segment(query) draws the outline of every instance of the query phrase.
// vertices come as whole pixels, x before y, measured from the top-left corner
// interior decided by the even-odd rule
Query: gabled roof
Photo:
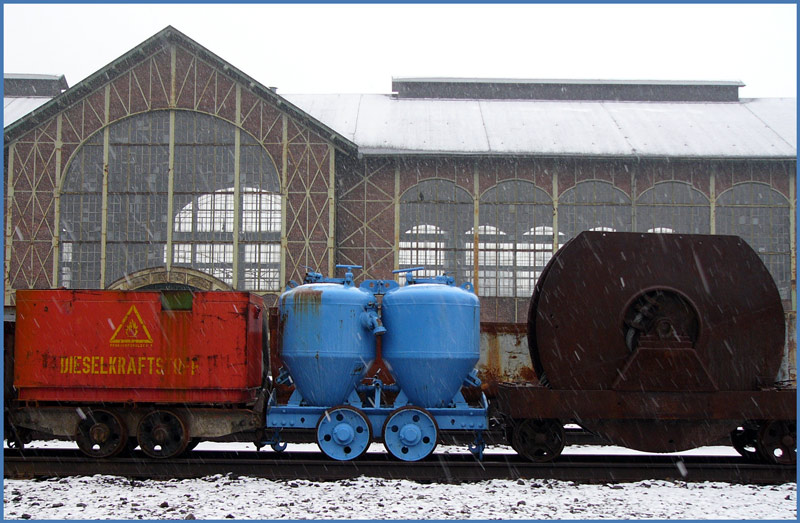
[[[173,43],[188,49],[235,81],[245,86],[258,96],[275,104],[278,108],[309,127],[326,139],[347,152],[356,152],[356,145],[351,141],[291,103],[286,99],[233,66],[171,26],[167,27],[149,39],[43,105],[8,126],[4,130],[4,143],[7,144],[54,116],[125,72],[141,60],[155,52],[167,44]]]
[[[555,156],[785,159],[796,158],[796,98],[755,99],[732,102],[663,102],[573,101],[418,98],[406,98],[390,95],[287,95],[286,98],[358,144],[360,155],[502,155]]]

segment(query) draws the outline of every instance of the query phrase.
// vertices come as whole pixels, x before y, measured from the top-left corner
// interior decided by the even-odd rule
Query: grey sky
[[[64,74],[72,86],[170,24],[258,81],[286,93],[390,93],[392,76],[478,77],[499,78],[645,80],[740,80],[748,85],[739,92],[742,97],[796,97],[797,34],[795,5],[314,5],[4,5],[4,71],[16,73]]]

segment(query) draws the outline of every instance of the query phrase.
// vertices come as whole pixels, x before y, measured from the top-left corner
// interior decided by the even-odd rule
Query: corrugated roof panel
[[[399,100],[386,95],[362,95],[357,128],[354,141],[361,147],[372,149],[388,149],[402,151],[434,151],[459,153],[480,150],[488,150],[489,146],[482,120],[479,102],[473,101],[462,101],[458,103],[424,100]]]
[[[614,121],[599,103],[558,102],[481,101],[483,116],[492,153],[524,154],[529,153],[562,155],[571,154],[602,155],[630,155],[630,148]]]
[[[16,121],[35,109],[43,105],[51,99],[50,97],[4,97],[4,106],[3,125],[5,127]]]
[[[796,150],[797,140],[797,107],[795,98],[766,98],[760,99],[744,100],[744,107],[748,109],[752,112],[767,125],[774,130]]]
[[[320,94],[318,95],[282,95],[287,100],[351,141],[354,139],[359,112],[360,99],[362,95],[356,94]]]
[[[426,99],[400,99],[387,95],[345,95],[319,100],[317,95],[285,95],[288,99],[357,143],[362,154],[519,154],[544,155],[707,157],[768,157],[784,158],[796,156],[796,99],[775,99],[740,103],[614,102],[581,102],[514,100],[491,101]],[[330,103],[340,104],[339,108],[330,107]]]
[[[740,103],[614,103],[604,102],[603,105],[618,125],[633,148],[632,155],[679,157],[758,157],[795,156],[795,150],[774,131],[757,118]]]

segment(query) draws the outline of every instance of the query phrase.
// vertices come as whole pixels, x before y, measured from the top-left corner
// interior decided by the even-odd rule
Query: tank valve
[[[361,318],[361,322],[363,327],[368,330],[372,332],[374,335],[378,336],[382,335],[386,332],[386,328],[382,326],[380,319],[374,311],[369,310],[362,313]]]

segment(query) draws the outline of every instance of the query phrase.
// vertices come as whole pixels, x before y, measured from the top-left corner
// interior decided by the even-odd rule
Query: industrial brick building
[[[6,317],[13,315],[16,289],[61,287],[130,289],[179,287],[246,290],[264,294],[273,305],[289,280],[301,280],[307,267],[333,274],[335,264],[363,265],[362,278],[385,278],[395,269],[424,265],[429,273],[452,272],[458,281],[472,281],[480,297],[483,340],[481,370],[501,380],[526,376],[530,366],[522,333],[534,281],[557,248],[583,230],[740,235],[753,246],[772,273],[783,299],[788,327],[784,374],[794,380],[796,295],[796,99],[739,99],[739,82],[639,82],[437,79],[396,78],[388,95],[278,95],[170,26],[69,89],[63,77],[6,76],[4,145]]]

